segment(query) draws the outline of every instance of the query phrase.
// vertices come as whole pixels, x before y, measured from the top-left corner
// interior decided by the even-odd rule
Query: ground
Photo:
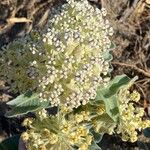
[[[112,64],[114,68],[112,73],[112,77],[119,74],[126,74],[130,77],[138,76],[140,78],[135,82],[135,87],[141,94],[141,100],[139,105],[145,108],[145,117],[150,117],[150,13],[150,0],[91,0],[94,5],[101,7],[105,7],[108,12],[108,17],[114,29],[115,33],[112,39],[116,46],[116,47],[112,52],[114,58]],[[48,13],[50,12],[52,5],[57,5],[61,0],[19,0],[15,1],[11,0],[2,0],[0,3],[0,47],[10,42],[16,38],[23,36],[31,31],[32,28],[36,28],[40,29],[46,22],[48,17]],[[0,80],[0,141],[14,134],[20,133],[25,129],[21,125],[23,117],[10,119],[5,118],[4,114],[8,109],[5,103],[9,100],[13,98],[14,94],[9,92],[9,86],[6,86],[5,82]],[[130,143],[122,142],[119,137],[105,135],[104,139],[102,142],[102,146],[104,150],[107,149],[137,149],[137,142],[132,144]],[[150,142],[150,140],[145,138],[140,133],[139,141]]]

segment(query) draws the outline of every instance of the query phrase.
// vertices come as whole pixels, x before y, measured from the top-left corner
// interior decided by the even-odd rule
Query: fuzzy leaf
[[[147,128],[143,130],[143,132],[144,136],[150,138],[150,128]]]
[[[90,146],[89,145],[89,150],[101,150],[101,148],[97,145],[95,141],[94,140]]]
[[[115,49],[116,45],[112,42],[109,49],[111,50]]]
[[[130,79],[125,75],[119,75],[121,76],[116,76],[110,83],[108,87],[109,88],[106,88],[104,97],[105,96],[107,98],[108,98],[114,95],[118,92],[121,87],[127,85],[130,81]]]
[[[109,51],[108,51],[103,54],[103,58],[106,60],[111,61],[113,58],[112,53],[111,55]]]
[[[93,136],[95,142],[98,143],[102,140],[103,134],[96,133],[92,127],[90,130],[90,131]]]
[[[14,117],[14,116],[26,114],[26,113],[31,112],[44,108],[48,107],[49,103],[45,101],[41,102],[39,98],[38,94],[33,94],[30,92],[28,92],[19,96],[13,100],[7,103],[7,105],[9,105],[11,109],[10,111],[5,114],[8,117]]]
[[[118,99],[117,94],[120,88],[128,84],[130,80],[126,75],[119,75],[121,76],[116,76],[109,84],[107,87],[102,87],[104,88],[99,87],[97,91],[97,94],[96,101],[103,101],[105,104],[107,114],[115,121],[119,120],[118,119],[119,112],[118,105]]]

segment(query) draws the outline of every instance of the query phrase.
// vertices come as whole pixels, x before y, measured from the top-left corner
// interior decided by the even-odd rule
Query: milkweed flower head
[[[122,140],[127,141],[136,142],[138,138],[138,134],[137,130],[141,131],[141,130],[145,128],[150,127],[150,120],[144,120],[142,119],[144,115],[144,108],[138,107],[136,106],[135,108],[135,103],[137,103],[140,99],[140,94],[136,91],[130,92],[130,91],[126,89],[122,89],[120,92],[118,97],[120,97],[119,100],[120,119],[118,126],[116,130],[118,134],[121,134],[122,138]]]
[[[130,91],[135,79],[132,79],[128,84],[121,87],[116,93],[116,103],[114,97],[111,100],[112,92],[107,89],[113,89],[111,88],[106,87],[107,90],[103,90],[104,95],[106,96],[107,95],[108,96],[106,99],[102,96],[97,96],[98,100],[93,103],[92,103],[91,107],[88,106],[88,110],[90,113],[91,120],[93,128],[97,133],[106,133],[111,135],[112,134],[116,133],[120,135],[123,141],[128,141],[133,142],[137,141],[138,137],[138,133],[140,130],[140,132],[144,129],[150,127],[150,120],[146,119],[145,118],[145,113],[144,108],[139,106],[139,102],[141,98],[139,93],[135,90],[134,91]],[[112,102],[114,106],[114,101],[116,104],[115,107],[116,115],[112,115],[108,112],[110,107],[112,108],[109,110],[113,110],[112,104]],[[116,86],[115,83],[111,87]],[[105,99],[104,101],[100,99],[102,98]],[[109,91],[111,93],[109,98]],[[108,104],[104,102],[107,100]]]
[[[26,44],[22,46],[23,48],[19,51],[14,51],[12,55],[17,55],[16,58],[19,57],[19,62],[17,62],[18,69],[17,74],[13,74],[14,78],[13,77],[14,88],[17,88],[25,90],[29,89],[33,89],[37,91],[42,99],[50,102],[51,106],[57,106],[62,103],[71,108],[76,108],[81,105],[84,105],[88,103],[89,99],[94,99],[96,95],[96,90],[98,86],[103,85],[109,80],[108,76],[110,69],[109,61],[105,55],[109,53],[109,49],[111,45],[111,42],[109,38],[113,33],[113,31],[109,24],[109,20],[105,19],[106,11],[105,9],[99,10],[98,8],[94,7],[86,0],[76,1],[78,0],[67,0],[67,3],[52,9],[48,23],[46,29],[41,33],[37,36],[37,40],[33,41],[27,40]],[[11,72],[16,66],[14,62],[18,61],[18,60],[11,60],[9,65],[12,70],[7,70],[9,77]],[[22,82],[18,81],[20,79],[20,75],[22,75]],[[22,65],[23,61],[26,61],[26,63]],[[31,56],[28,58],[29,54]]]
[[[83,122],[87,120],[88,113],[82,112],[81,113],[71,117],[72,118],[66,119],[62,114],[62,112],[58,112],[60,113],[56,116],[48,116],[42,120],[39,118],[33,119],[29,118],[25,120],[24,119],[23,125],[29,129],[21,135],[22,140],[26,142],[27,144],[27,149],[33,150],[38,150],[41,148],[45,149],[43,150],[56,149],[65,149],[67,150],[74,149],[74,147],[78,148],[78,150],[88,150],[88,148],[91,144],[93,139],[91,134],[90,134],[89,130]],[[79,120],[77,116],[77,115],[81,117],[80,122]],[[37,113],[41,115],[41,112]]]
[[[69,107],[77,107],[81,105],[81,104],[85,105],[90,99],[94,99],[96,95],[96,90],[99,85],[103,84],[107,81],[105,77],[109,71],[109,62],[104,59],[104,53],[107,53],[111,43],[107,35],[112,33],[112,31],[108,24],[108,21],[103,19],[103,13],[97,8],[95,8],[88,3],[89,2],[84,0],[78,1],[68,0],[67,3],[62,6],[52,10],[50,19],[48,23],[48,27],[47,31],[43,36],[43,42],[50,47],[50,50],[47,52],[50,57],[47,62],[47,66],[48,74],[44,79],[39,82],[42,89],[44,86],[44,92],[40,94],[43,97],[50,100],[52,105],[58,105],[62,99]],[[52,92],[49,92],[49,88],[53,88]],[[45,88],[45,84],[47,85]],[[55,85],[52,87],[51,85]]]

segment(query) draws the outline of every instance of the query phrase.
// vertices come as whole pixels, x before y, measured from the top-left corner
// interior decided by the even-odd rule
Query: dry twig
[[[112,62],[113,65],[118,65],[132,68],[140,73],[141,73],[146,76],[150,78],[150,72],[148,71],[146,71],[142,69],[137,67],[137,66],[130,64],[119,62]]]
[[[33,21],[24,17],[19,18],[13,17],[14,18],[9,18],[8,17],[7,22],[11,24],[18,23],[32,22]]]

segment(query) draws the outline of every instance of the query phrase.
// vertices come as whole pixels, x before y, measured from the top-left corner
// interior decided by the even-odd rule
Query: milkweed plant
[[[130,87],[134,84],[135,78],[131,80],[125,75],[116,76],[113,80],[110,76],[112,70],[111,63],[112,58],[110,51],[114,46],[111,40],[113,33],[113,29],[106,17],[107,11],[103,8],[100,9],[91,5],[87,0],[67,0],[67,3],[53,7],[47,24],[42,31],[34,30],[28,35],[23,38],[18,39],[3,47],[0,53],[0,75],[1,79],[5,80],[10,87],[10,91],[20,95],[13,100],[7,103],[11,109],[5,116],[12,117],[30,112],[35,112],[35,117],[31,118],[26,118],[23,123],[27,130],[20,136],[26,146],[27,150],[97,150],[101,148],[98,145],[104,133],[111,134],[117,134],[121,137],[123,141],[129,141],[133,142],[137,141],[137,132],[145,128],[150,126],[150,120],[143,120],[144,113],[144,109],[137,106],[137,104],[140,99],[140,94],[136,91],[131,92]],[[56,113],[51,114],[48,109],[56,109]]]

